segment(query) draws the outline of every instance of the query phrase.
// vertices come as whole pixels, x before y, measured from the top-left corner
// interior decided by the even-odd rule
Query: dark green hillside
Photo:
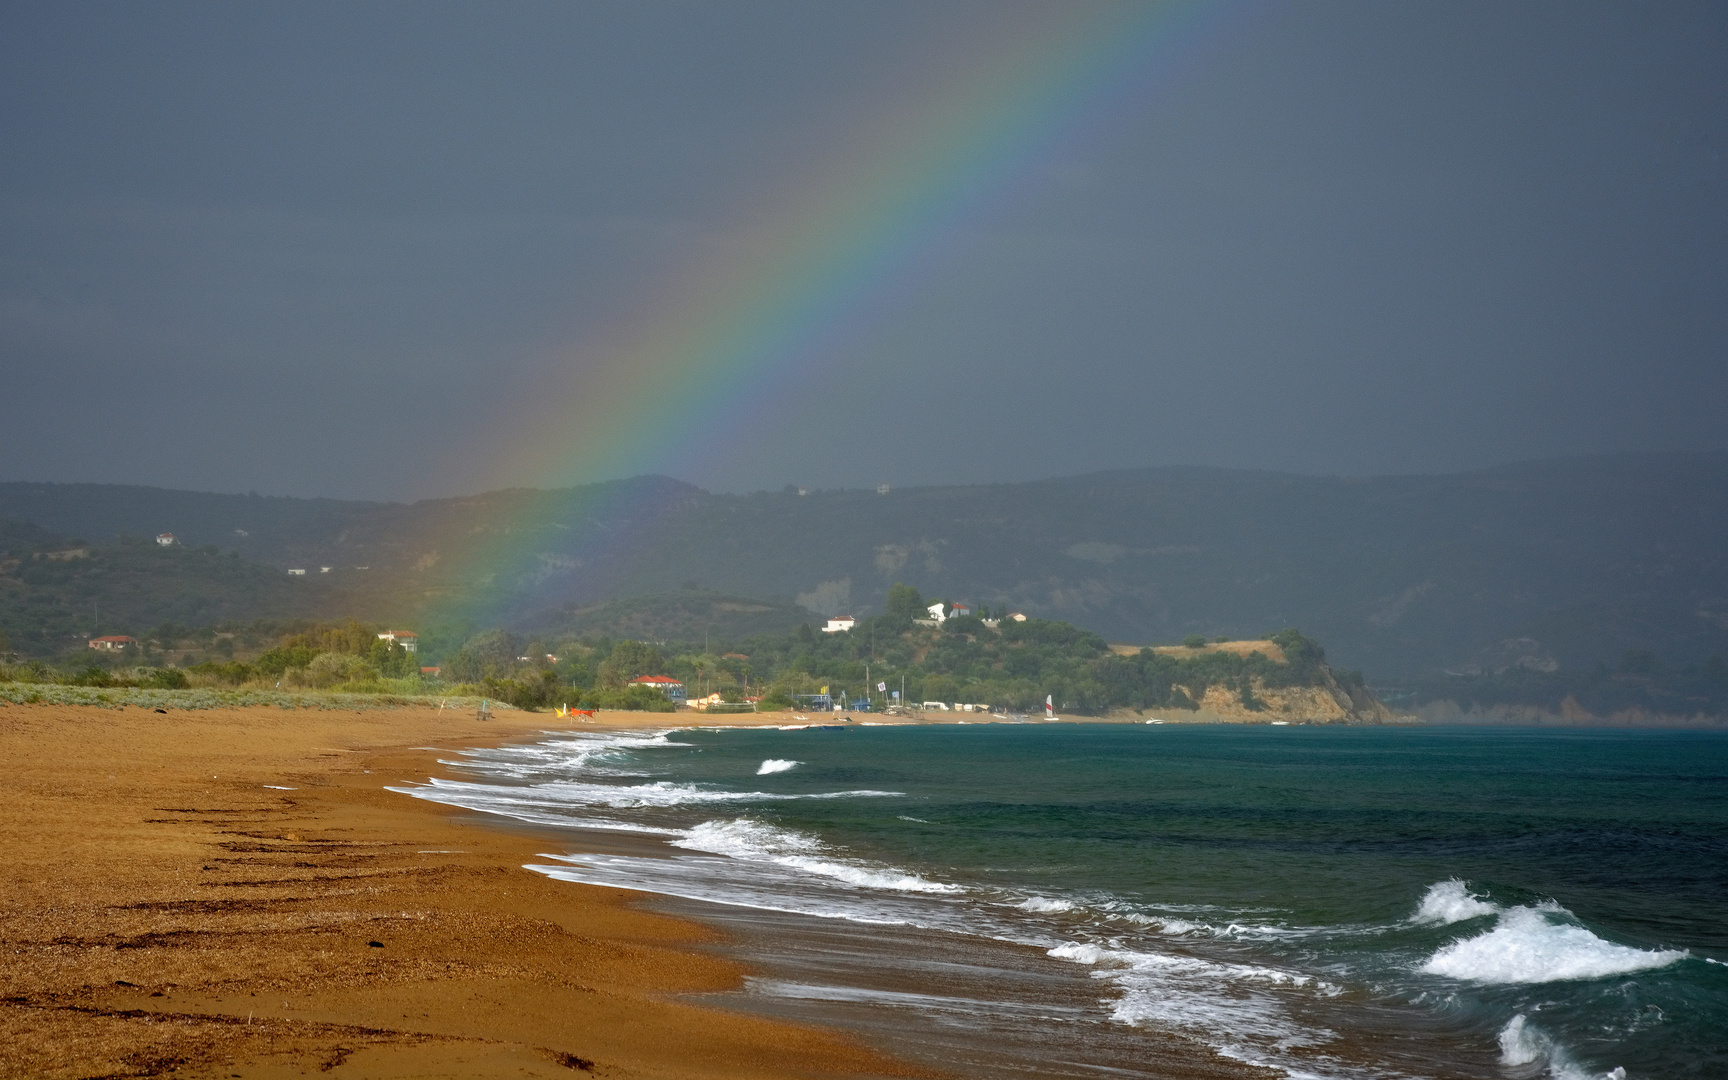
[[[1676,668],[1728,651],[1728,460],[1718,456],[1648,455],[1541,462],[1455,475],[1348,479],[1197,468],[1137,470],[1018,484],[896,490],[716,495],[664,478],[647,477],[560,491],[513,490],[405,505],[207,495],[88,485],[0,484],[0,515],[106,544],[118,533],[174,532],[194,547],[212,542],[274,567],[334,565],[320,616],[436,620],[446,610],[471,614],[475,623],[544,628],[614,599],[679,593],[688,581],[715,594],[765,598],[827,614],[880,612],[889,583],[903,580],[928,594],[1086,626],[1117,642],[1171,642],[1190,635],[1244,637],[1298,624],[1327,642],[1338,661],[1385,681],[1494,669],[1505,655],[1524,668],[1583,672],[1644,648]]]
[[[1383,722],[1392,719],[1353,673],[1332,674],[1321,647],[1292,629],[1262,640],[1172,650],[1120,652],[1097,635],[1060,621],[954,617],[939,625],[897,612],[860,620],[849,632],[825,633],[803,623],[790,632],[759,633],[743,639],[695,638],[644,641],[589,634],[576,638],[537,636],[531,640],[497,628],[473,636],[444,659],[444,678],[478,684],[491,695],[528,707],[575,702],[587,708],[617,700],[637,675],[670,675],[682,681],[694,697],[715,692],[731,703],[759,697],[764,707],[809,707],[809,695],[826,694],[850,705],[868,696],[877,710],[898,700],[1026,712],[1042,711],[1047,697],[1062,712],[1096,715],[1116,710],[1163,710],[1169,717],[1206,708],[1210,716],[1252,721]],[[918,594],[906,588],[914,609]]]
[[[676,640],[684,642],[733,641],[759,634],[787,633],[796,627],[820,618],[809,610],[793,604],[759,600],[691,589],[566,609],[542,624],[531,624],[532,632],[551,639],[600,635],[650,641]]]
[[[129,537],[102,545],[55,537],[32,525],[0,521],[0,630],[19,654],[44,657],[82,650],[90,636],[120,634],[143,638],[147,630],[167,623],[191,627],[241,620],[302,618],[353,601],[348,593],[314,567],[309,577],[290,577],[281,570],[242,559],[236,552],[209,547],[159,546],[153,538]]]

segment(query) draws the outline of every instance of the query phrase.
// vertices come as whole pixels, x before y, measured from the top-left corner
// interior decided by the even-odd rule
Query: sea
[[[528,869],[555,879],[646,891],[652,906],[725,927],[729,950],[754,972],[739,990],[702,999],[728,1008],[836,1026],[901,1056],[974,1077],[1288,1076],[1294,1078],[1728,1078],[1728,732],[1577,729],[990,723],[901,726],[856,722],[783,729],[671,729],[659,732],[550,732],[534,743],[452,754],[450,776],[396,790],[533,827],[547,847]]]

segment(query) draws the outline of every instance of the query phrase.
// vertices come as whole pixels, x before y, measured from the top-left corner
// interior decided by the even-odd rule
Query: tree
[[[487,677],[500,678],[507,677],[514,669],[520,648],[520,640],[501,628],[494,628],[471,637],[445,665],[445,677],[457,682],[478,682]]]
[[[951,703],[956,699],[958,688],[956,681],[953,677],[945,674],[935,674],[924,677],[922,691],[928,700],[940,701]]]
[[[913,619],[923,617],[926,613],[926,603],[916,588],[896,582],[888,591],[885,603],[885,610],[887,614]]]
[[[1192,634],[1185,637],[1182,642],[1183,647],[1194,649],[1203,648],[1207,643],[1204,635]]]
[[[613,689],[621,688],[635,678],[645,675],[660,674],[667,662],[657,648],[645,642],[626,640],[618,643],[604,662],[599,666],[599,681],[602,686]]]

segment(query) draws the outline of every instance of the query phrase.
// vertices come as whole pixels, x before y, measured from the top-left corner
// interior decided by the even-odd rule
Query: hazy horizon
[[[1684,458],[1717,459],[1728,458],[1728,451],[1629,451],[1621,452],[1525,458],[1465,468],[1427,472],[1325,473],[1283,469],[1227,466],[1202,463],[1173,463],[1100,469],[1003,480],[964,482],[932,482],[889,486],[893,490],[922,490],[984,486],[1004,486],[1079,479],[1089,476],[1142,471],[1215,471],[1283,475],[1312,479],[1362,480],[1457,476],[1542,465],[1617,459]],[[837,485],[830,487],[791,483],[770,488],[720,489],[662,473],[640,473],[558,486],[517,485],[425,495],[400,499],[351,497],[319,493],[297,494],[250,489],[246,491],[179,487],[112,480],[55,480],[25,477],[0,480],[0,484],[82,485],[145,488],[198,494],[402,504],[471,498],[503,490],[555,491],[649,479],[660,479],[688,485],[716,495],[776,494],[791,486],[802,487],[812,494],[844,492],[872,492],[878,484]]]

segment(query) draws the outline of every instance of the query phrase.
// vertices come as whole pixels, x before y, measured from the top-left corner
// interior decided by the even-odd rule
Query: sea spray
[[[1529,1021],[1525,1014],[1520,1013],[1513,1016],[1498,1034],[1501,1064],[1515,1068],[1539,1063],[1553,1080],[1626,1080],[1625,1068],[1618,1066],[1605,1072],[1592,1072],[1576,1064],[1568,1053],[1547,1034]]]
[[[1453,878],[1430,886],[1411,919],[1412,923],[1446,925],[1501,913],[1502,909],[1497,905],[1478,898],[1470,893],[1466,882]]]
[[[1460,939],[1439,949],[1420,968],[1421,972],[1488,984],[1513,984],[1595,979],[1664,967],[1690,955],[1684,950],[1642,950],[1606,941],[1579,924],[1557,921],[1572,914],[1554,905],[1546,908],[1516,907],[1502,912],[1494,928],[1474,937]]]

